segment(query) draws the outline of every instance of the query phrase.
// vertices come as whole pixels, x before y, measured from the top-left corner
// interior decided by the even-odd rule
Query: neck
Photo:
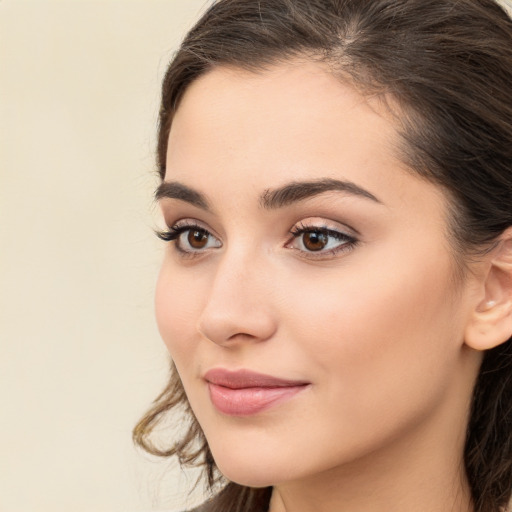
[[[269,512],[381,512],[386,509],[395,512],[433,512],[473,512],[469,488],[465,479],[454,467],[444,469],[426,479],[422,476],[423,472],[416,471],[411,467],[402,467],[400,472],[395,466],[391,471],[387,465],[376,462],[373,467],[356,473],[352,471],[351,475],[326,474],[322,480],[303,482],[297,485],[292,484],[274,487]]]
[[[296,482],[274,487],[269,512],[381,512],[386,509],[395,512],[433,512],[472,512],[472,508],[469,488],[465,475],[462,462],[455,457],[442,459],[433,455],[421,464],[413,456],[407,460],[394,460],[392,464],[375,454],[373,461],[359,461],[344,468],[333,469],[306,481]]]
[[[469,404],[449,410],[454,403],[448,399],[446,406],[430,419],[410,428],[380,450],[375,451],[359,459],[301,480],[274,486],[269,512],[381,512],[386,509],[395,512],[433,512],[472,512],[471,495],[464,468],[463,454]]]

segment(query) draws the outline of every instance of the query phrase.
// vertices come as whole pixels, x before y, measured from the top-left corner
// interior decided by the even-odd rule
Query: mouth
[[[217,368],[209,371],[203,376],[208,385],[211,401],[215,408],[221,413],[232,416],[248,416],[256,414],[289,400],[294,396],[309,387],[310,383],[302,380],[291,380],[279,378],[246,370],[233,371]]]

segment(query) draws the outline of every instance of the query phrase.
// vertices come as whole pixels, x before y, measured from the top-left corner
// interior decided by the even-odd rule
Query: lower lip
[[[272,407],[282,403],[290,399],[295,395],[305,389],[307,385],[279,387],[257,387],[234,389],[221,386],[212,383],[208,383],[211,401],[218,411],[227,415],[236,416],[250,416],[264,411]]]

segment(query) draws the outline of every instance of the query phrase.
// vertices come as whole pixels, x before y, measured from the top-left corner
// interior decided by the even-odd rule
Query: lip
[[[247,370],[232,371],[221,368],[217,368],[208,371],[204,376],[204,380],[207,382],[212,403],[219,412],[233,416],[247,416],[256,414],[289,400],[298,393],[309,387],[310,383],[306,381],[284,379]]]

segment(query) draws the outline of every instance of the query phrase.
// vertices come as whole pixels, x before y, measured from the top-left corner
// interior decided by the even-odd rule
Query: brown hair
[[[186,37],[170,64],[163,82],[157,157],[160,175],[164,179],[168,137],[173,116],[187,87],[195,80],[215,66],[229,65],[257,72],[272,64],[298,56],[305,56],[326,63],[344,79],[348,79],[364,93],[379,92],[388,94],[400,108],[397,117],[402,142],[402,157],[411,170],[443,187],[452,199],[452,239],[459,255],[466,256],[494,241],[512,222],[512,21],[495,0],[219,0],[212,5]],[[497,512],[508,503],[512,486],[512,339],[486,353],[475,388],[465,448],[465,465],[476,512]],[[151,453],[162,456],[176,455],[183,464],[203,465],[211,486],[220,478],[206,440],[190,409],[177,372],[172,366],[170,383],[134,430],[135,442]],[[268,509],[270,489],[251,489],[230,482],[201,511],[252,512]],[[184,438],[168,449],[157,448],[150,439],[151,432],[167,412],[182,407],[191,425]]]

